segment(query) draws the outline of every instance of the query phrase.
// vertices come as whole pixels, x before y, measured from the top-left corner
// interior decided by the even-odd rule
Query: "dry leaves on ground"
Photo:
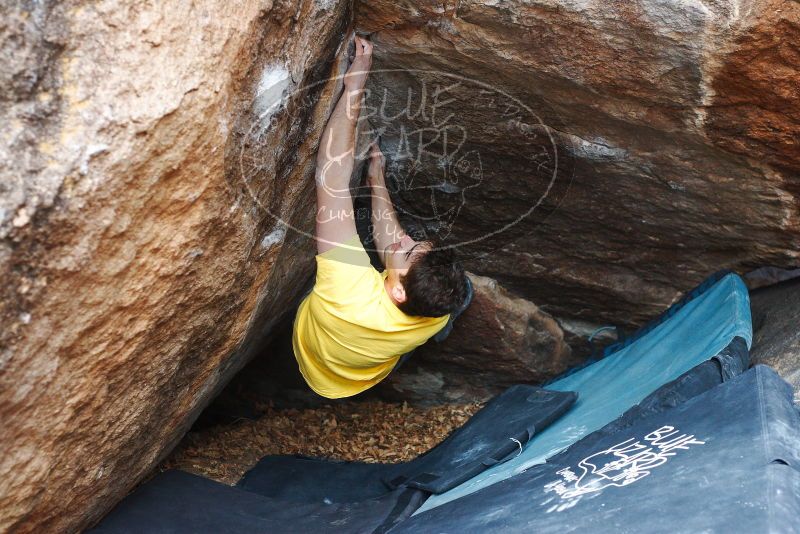
[[[160,470],[176,468],[195,473],[228,484],[233,484],[263,456],[274,454],[298,454],[335,459],[374,462],[397,462],[409,460],[438,444],[453,430],[462,425],[480,408],[481,404],[452,405],[421,407],[372,401],[342,403],[311,409],[276,409],[265,406],[266,414],[258,420],[242,420],[233,424],[213,427],[197,432],[189,432],[173,453],[160,465]]]

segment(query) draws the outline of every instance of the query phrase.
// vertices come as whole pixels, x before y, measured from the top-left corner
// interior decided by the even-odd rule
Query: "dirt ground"
[[[451,405],[428,407],[419,407],[375,401],[363,402],[343,402],[310,409],[278,409],[266,404],[260,407],[266,414],[255,420],[243,419],[227,425],[220,425],[189,432],[169,457],[159,466],[158,470],[177,468],[232,485],[263,456],[274,454],[299,454],[345,460],[359,460],[369,462],[397,462],[411,459],[439,443],[453,430],[462,425],[480,408],[481,404]]]

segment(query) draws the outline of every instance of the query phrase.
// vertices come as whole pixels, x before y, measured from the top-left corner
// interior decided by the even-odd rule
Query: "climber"
[[[317,209],[316,213],[317,269],[314,287],[299,306],[293,328],[293,347],[300,371],[308,385],[318,394],[330,398],[349,397],[374,386],[393,370],[401,359],[433,336],[442,339],[452,327],[452,320],[468,306],[472,296],[471,284],[450,248],[443,248],[435,241],[417,241],[402,230],[384,181],[384,158],[376,143],[371,145],[367,175],[372,197],[373,236],[384,268],[382,274],[374,269],[357,233],[353,203],[349,187],[355,156],[355,132],[372,58],[372,43],[365,38],[355,37],[355,57],[344,78],[344,90],[324,130],[317,158],[316,177]]]

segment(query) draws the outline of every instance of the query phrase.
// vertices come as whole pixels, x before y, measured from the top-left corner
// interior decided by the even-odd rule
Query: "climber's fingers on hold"
[[[367,39],[363,37],[357,36],[355,38],[356,42],[355,51],[357,57],[364,55],[371,55],[372,51],[372,43]]]
[[[372,55],[371,57],[372,44],[365,38],[356,35],[354,41],[355,55],[352,59],[351,64],[344,78],[345,86],[352,90],[361,90],[364,86],[371,67]]]
[[[370,144],[370,151],[369,155],[374,158],[382,156],[382,152],[379,145],[377,139]]]

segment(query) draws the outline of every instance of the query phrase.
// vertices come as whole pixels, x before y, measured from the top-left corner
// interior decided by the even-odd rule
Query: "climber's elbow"
[[[349,188],[349,184],[353,169],[352,164],[334,162],[327,160],[318,161],[315,177],[317,187],[321,187],[333,190],[344,190]]]

